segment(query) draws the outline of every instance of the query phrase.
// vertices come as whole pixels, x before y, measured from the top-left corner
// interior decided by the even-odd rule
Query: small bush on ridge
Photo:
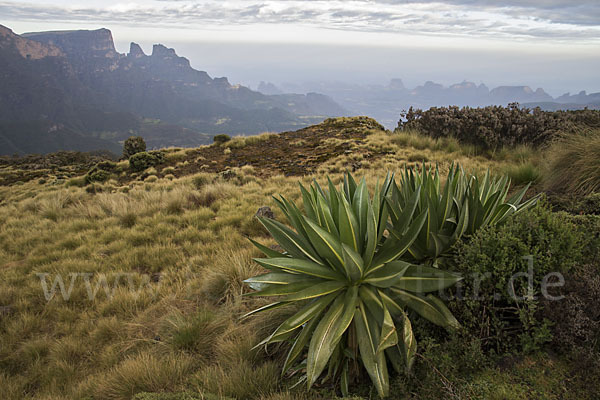
[[[131,136],[124,142],[123,151],[123,158],[129,159],[133,155],[142,152],[146,152],[146,144],[144,140],[141,136]]]
[[[154,154],[147,152],[140,152],[133,155],[129,158],[130,168],[133,171],[138,172],[143,171],[148,168],[158,164],[160,161],[158,157]]]
[[[216,143],[225,143],[231,140],[231,138],[229,135],[225,134],[218,134],[213,137],[213,141]]]

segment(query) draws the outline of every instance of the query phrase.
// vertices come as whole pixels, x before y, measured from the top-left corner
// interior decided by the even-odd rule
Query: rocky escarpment
[[[0,48],[5,49],[16,49],[23,58],[35,60],[41,59],[47,57],[59,57],[64,55],[60,49],[55,46],[41,43],[21,37],[8,28],[0,25]]]
[[[11,123],[1,127],[0,154],[23,152],[23,143],[33,142],[34,146],[26,146],[27,151],[48,152],[40,139],[46,133],[48,124],[57,124],[65,128],[62,138],[66,149],[77,150],[67,138],[71,133],[92,138],[105,137],[113,144],[102,148],[113,148],[131,134],[151,133],[151,137],[145,137],[158,147],[173,146],[196,146],[209,140],[206,135],[221,133],[238,134],[253,134],[262,132],[291,130],[322,121],[324,117],[341,115],[332,100],[317,96],[291,95],[268,96],[239,85],[233,85],[225,78],[211,78],[206,72],[193,69],[189,60],[178,55],[175,50],[160,44],[154,44],[151,55],[146,55],[139,45],[132,43],[128,55],[116,51],[111,33],[108,29],[27,33],[20,37],[4,27],[0,32],[0,106],[0,124]],[[123,126],[112,126],[106,131],[105,120],[123,121]],[[139,129],[145,126],[139,123],[149,119],[156,121],[152,129]],[[26,123],[15,128],[15,122]],[[129,114],[131,118],[123,118],[124,114]]]
[[[76,58],[105,57],[111,58],[119,56],[115,49],[111,31],[105,28],[96,30],[53,31],[49,32],[37,32],[25,33],[21,35],[22,37],[58,47],[64,51],[70,57]]]

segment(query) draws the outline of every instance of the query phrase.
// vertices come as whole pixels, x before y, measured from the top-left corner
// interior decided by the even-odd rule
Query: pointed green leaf
[[[266,218],[258,218],[263,225],[280,245],[289,253],[293,256],[299,258],[303,258],[318,263],[322,262],[310,244],[303,238],[286,226],[277,221]]]
[[[318,286],[318,282],[322,282],[323,281],[312,278],[314,279],[304,279],[303,281],[291,283],[284,285],[271,285],[261,290],[245,294],[247,296],[277,296],[290,295],[295,294],[304,290],[311,287]],[[332,282],[331,280],[326,282]]]
[[[355,282],[362,278],[364,269],[363,262],[361,256],[345,244],[342,244],[342,249],[344,262],[344,266],[346,273],[346,275],[350,278],[351,282]]]
[[[392,235],[395,240],[390,242],[386,241],[377,254],[372,264],[373,267],[376,267],[396,259],[404,254],[409,247],[416,239],[428,215],[427,211],[425,211],[415,219],[408,230],[404,235],[400,236],[396,231],[392,230]]]
[[[362,302],[359,302],[359,306],[356,311],[355,318],[358,343],[362,362],[370,377],[380,397],[386,397],[389,393],[389,381],[386,361],[384,352],[377,353],[377,349],[379,341],[378,332],[376,324],[368,314]]]
[[[322,296],[339,291],[346,287],[347,282],[343,281],[327,281],[317,283],[303,289],[287,296],[284,300],[288,302],[295,301],[304,300]]]
[[[423,293],[442,290],[455,284],[463,278],[459,275],[435,268],[418,265],[410,265],[406,270],[402,277],[394,284],[395,288],[412,292]]]
[[[384,303],[383,304],[383,316],[384,314],[383,323],[381,329],[379,344],[376,352],[379,353],[388,348],[394,346],[398,343],[398,338],[397,331],[391,316]]]
[[[360,228],[356,217],[350,205],[346,199],[342,196],[339,209],[339,225],[340,238],[342,242],[348,244],[355,252],[360,252],[359,243]]]
[[[293,315],[284,321],[273,333],[268,340],[269,344],[275,341],[284,335],[295,330],[300,327],[311,319],[321,314],[322,311],[334,300],[337,295],[336,293],[332,293],[314,300],[306,305]]]
[[[452,327],[454,323],[453,318],[449,318],[449,316],[438,309],[438,305],[433,303],[430,299],[434,296],[430,296],[426,297],[416,294],[391,287],[391,291],[393,295],[392,299],[396,299],[403,303],[426,319],[437,325],[444,327]]]
[[[343,262],[344,263],[342,251],[342,243],[334,236],[309,219],[304,219],[305,230],[312,246],[319,252],[320,256],[326,260],[340,272],[344,272]]]
[[[281,307],[290,304],[286,302],[275,302],[261,307],[257,309],[251,311],[241,316],[240,319],[244,319],[252,315],[260,312],[269,310]]]
[[[354,313],[357,294],[356,288],[350,288],[344,296],[338,296],[321,320],[315,330],[309,346],[309,350],[307,360],[307,381],[309,389],[322,372],[339,341],[342,335],[351,323]],[[351,301],[353,297],[354,302]]]
[[[364,280],[364,282],[380,288],[387,288],[395,285],[402,277],[410,266],[412,264],[402,261],[392,261],[377,268],[369,270]]]
[[[268,269],[281,269],[325,279],[340,280],[344,278],[337,272],[326,266],[305,260],[294,258],[280,257],[282,258],[256,258],[253,260]]]
[[[416,354],[417,346],[417,342],[412,330],[412,326],[407,314],[402,310],[402,325],[403,323],[402,332],[402,339],[399,344],[401,349],[407,371],[410,371],[412,368]]]
[[[302,330],[293,343],[287,356],[282,370],[282,376],[287,372],[298,358],[299,358],[307,344],[308,344],[317,325],[320,321],[319,314],[308,321]]]
[[[282,257],[287,256],[284,254],[269,248],[261,244],[250,238],[247,239],[264,254],[268,257],[273,258],[278,257]]]

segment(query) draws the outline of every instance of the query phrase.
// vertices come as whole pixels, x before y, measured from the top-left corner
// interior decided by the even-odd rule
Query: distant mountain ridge
[[[366,85],[331,82],[284,83],[279,87],[272,83],[263,82],[260,88],[265,88],[271,91],[298,92],[306,92],[315,91],[329,96],[344,107],[358,114],[371,116],[390,128],[396,127],[401,111],[412,107],[426,109],[435,106],[447,106],[452,105],[478,107],[492,105],[505,105],[514,102],[533,107],[538,106],[549,111],[560,109],[600,108],[600,93],[587,94],[585,90],[575,95],[568,93],[553,99],[543,88],[532,89],[528,86],[501,86],[491,89],[483,83],[478,85],[473,82],[466,81],[448,86],[429,81],[412,89],[406,87],[401,79],[392,79],[388,85]]]
[[[186,58],[178,56],[175,51],[160,44],[154,45],[151,55],[146,55],[137,43],[131,43],[129,54],[116,52],[111,32],[107,29],[70,31],[35,32],[19,35],[0,25],[0,150],[0,154],[36,152],[42,153],[60,150],[89,150],[101,148],[118,151],[121,141],[132,134],[141,134],[152,147],[179,146],[195,146],[210,142],[212,135],[217,133],[244,134],[298,129],[332,116],[347,115],[346,111],[327,96],[317,94],[268,96],[240,85],[231,85],[226,78],[211,78],[206,72],[193,69]],[[107,125],[106,119],[116,122]]]

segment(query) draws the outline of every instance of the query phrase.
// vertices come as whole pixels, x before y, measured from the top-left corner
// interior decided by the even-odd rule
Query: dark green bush
[[[600,215],[584,215],[574,215],[569,218],[577,227],[585,241],[585,245],[583,247],[583,263],[600,264]]]
[[[600,215],[600,193],[592,193],[582,199],[579,203],[579,208],[582,214],[587,214]]]
[[[98,182],[103,182],[107,181],[110,177],[111,176],[110,172],[103,170],[99,169],[95,169],[91,171],[86,175],[86,181],[87,183]]]
[[[160,164],[164,162],[165,161],[165,157],[164,153],[160,150],[152,150],[148,151],[148,153],[155,157],[157,161],[158,164]]]
[[[567,213],[553,213],[545,200],[538,206],[511,219],[501,226],[488,227],[479,231],[467,240],[458,243],[453,259],[454,266],[465,278],[458,293],[462,299],[448,303],[451,310],[467,331],[481,339],[485,347],[499,352],[533,350],[551,338],[550,330],[551,322],[539,317],[542,282],[547,274],[554,272],[567,273],[583,260],[586,239]],[[523,275],[511,280],[516,273],[526,275],[531,267],[534,299],[528,299],[528,277]],[[531,257],[532,263],[530,268],[528,260],[523,257]],[[512,296],[511,289],[518,298]],[[548,282],[554,282],[552,277]]]
[[[106,160],[98,163],[88,171],[89,172],[85,175],[83,183],[88,184],[96,182],[104,182],[111,178],[112,173],[116,168],[116,163],[111,161]],[[72,179],[71,181],[67,182],[67,186],[76,186],[77,181]]]
[[[141,152],[133,155],[129,158],[130,168],[133,171],[139,172],[156,165],[159,164],[160,161],[158,156],[149,152]]]
[[[131,136],[124,142],[123,151],[123,158],[129,159],[133,155],[142,152],[146,152],[146,144],[144,140],[141,136]]]
[[[398,130],[411,130],[415,129],[435,138],[444,137],[453,137],[464,143],[474,144],[489,149],[520,144],[527,144],[538,146],[548,142],[560,131],[581,127],[591,128],[600,126],[600,111],[596,110],[561,111],[549,112],[543,111],[539,108],[522,108],[516,103],[510,103],[508,107],[492,106],[477,108],[452,106],[448,107],[433,107],[428,110],[415,109],[411,108],[401,115],[401,119],[398,123]]]
[[[213,141],[216,143],[223,143],[227,142],[231,140],[231,138],[229,135],[225,134],[219,134],[214,136]]]
[[[110,172],[115,170],[118,164],[112,161],[106,160],[104,161],[102,161],[96,164],[96,167],[101,170],[108,171]]]
[[[559,349],[568,354],[579,356],[585,355],[594,356],[600,363],[600,270],[596,265],[584,264],[573,269],[565,278],[565,286],[559,289],[555,295],[563,295],[564,299],[557,301],[547,302],[543,308],[543,316],[555,322],[553,329],[553,342],[554,348]]]

